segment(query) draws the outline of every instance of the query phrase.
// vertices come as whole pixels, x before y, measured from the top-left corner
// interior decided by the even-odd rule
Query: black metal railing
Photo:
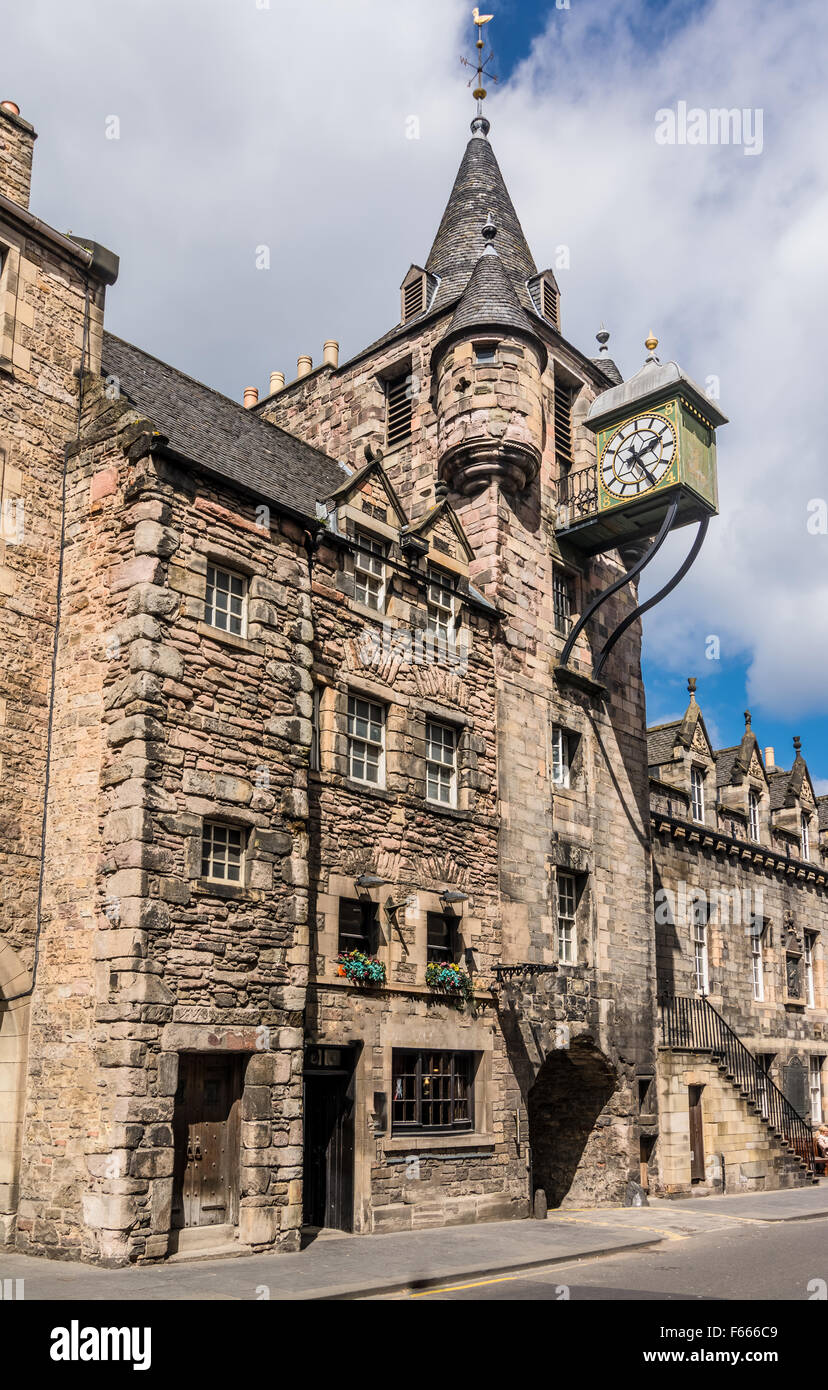
[[[722,1065],[726,1074],[750,1101],[754,1102],[762,1116],[806,1164],[809,1170],[814,1171],[815,1149],[811,1125],[793,1106],[706,997],[670,995],[661,1000],[662,1039],[666,1046],[709,1052],[714,1061]]]
[[[562,476],[557,484],[558,516],[558,529],[565,529],[585,517],[594,514],[598,510],[597,471],[595,464],[585,468],[574,470]]]

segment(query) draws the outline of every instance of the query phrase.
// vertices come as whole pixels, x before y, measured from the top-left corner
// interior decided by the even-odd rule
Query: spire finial
[[[697,679],[691,676],[688,680],[687,686],[691,699],[691,704],[695,704],[695,695],[697,684]]]
[[[483,84],[484,76],[496,84],[498,80],[495,74],[487,70],[487,65],[493,56],[491,49],[488,54],[484,53],[485,45],[482,35],[483,28],[494,18],[493,14],[481,15],[477,6],[472,11],[473,21],[477,28],[477,37],[475,46],[477,50],[477,55],[474,61],[465,58],[461,60],[465,66],[476,68],[476,77],[470,80],[477,83],[472,93],[477,103],[477,119],[482,118],[482,102],[486,98],[487,92]],[[488,134],[488,122],[483,133]],[[472,129],[475,134],[479,133],[472,124]]]
[[[748,709],[744,713],[746,733],[751,730],[751,726],[752,720],[751,713]]]
[[[802,741],[800,736],[794,736],[793,741],[793,745],[797,756],[800,754]]]
[[[658,345],[658,340],[651,330],[649,335],[645,342],[645,346],[649,354],[647,361],[659,361],[655,356],[655,351]]]
[[[603,353],[608,351],[608,344],[610,337],[610,332],[606,330],[602,321],[599,331],[596,335],[596,339],[600,346],[600,352]]]

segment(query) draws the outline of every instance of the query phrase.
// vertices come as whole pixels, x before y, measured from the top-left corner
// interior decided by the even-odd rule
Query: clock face
[[[608,493],[618,499],[633,499],[653,489],[664,477],[674,460],[677,444],[675,429],[665,415],[645,414],[622,425],[607,442],[601,459],[601,475],[603,484]]]

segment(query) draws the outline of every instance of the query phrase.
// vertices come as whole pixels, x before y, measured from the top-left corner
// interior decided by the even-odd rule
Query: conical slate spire
[[[466,331],[475,331],[489,327],[510,328],[526,335],[537,337],[528,315],[521,305],[500,255],[483,253],[478,259],[449,327],[446,337],[451,338]]]
[[[480,229],[490,215],[498,228],[497,250],[521,301],[530,304],[524,283],[538,273],[493,151],[485,133],[486,121],[476,121],[448,202],[425,266],[426,270],[440,277],[440,284],[434,308],[459,296],[468,284],[483,247]]]

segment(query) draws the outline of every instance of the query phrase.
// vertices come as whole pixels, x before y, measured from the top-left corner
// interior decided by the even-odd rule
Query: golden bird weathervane
[[[477,56],[475,62],[464,57],[460,60],[466,67],[475,67],[477,76],[468,82],[469,87],[476,81],[476,85],[473,95],[477,102],[477,114],[482,115],[482,102],[488,93],[483,85],[484,76],[496,84],[498,80],[497,76],[486,68],[494,55],[492,48],[488,53],[484,54],[485,43],[482,37],[482,29],[495,17],[491,14],[481,15],[476,6],[472,12],[473,21],[477,27],[477,38],[476,42]]]

